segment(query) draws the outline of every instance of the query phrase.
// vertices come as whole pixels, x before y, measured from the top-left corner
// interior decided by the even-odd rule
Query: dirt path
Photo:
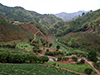
[[[99,69],[98,71],[94,66],[92,61],[88,61],[86,58],[82,57],[83,58],[79,58],[78,61],[82,60],[80,59],[85,59],[86,62],[96,71],[98,75],[100,75]]]
[[[83,58],[79,58],[78,61],[82,60],[80,59],[85,59],[86,62],[96,71],[98,75],[100,75],[100,72],[93,66],[93,62],[92,61],[88,61],[86,58],[82,57]],[[67,69],[62,67],[54,66],[58,68],[59,68],[70,71],[71,72],[72,72],[82,75],[88,75],[83,73],[82,73],[70,70],[71,69]],[[44,48],[47,49],[49,48],[51,52],[52,51],[56,50],[52,48],[46,47],[48,48]],[[19,49],[23,49],[29,51],[30,51],[30,50],[22,48]],[[43,49],[43,47],[39,48],[42,49]],[[42,56],[44,53],[43,51],[43,53]],[[43,50],[45,51],[47,50]],[[50,57],[49,56],[49,58],[50,58]]]
[[[78,74],[83,75],[88,75],[83,73],[78,72],[68,69],[58,66],[53,66],[57,68],[59,68],[65,70]],[[52,66],[54,65],[49,64],[45,64],[43,65],[48,65]]]
[[[86,62],[96,71],[98,75],[100,75],[99,69],[98,71],[93,65],[93,62],[92,61],[88,61],[87,59],[83,57],[83,58],[77,60],[80,61],[81,59],[85,59]],[[56,37],[56,41],[59,43],[57,38]]]

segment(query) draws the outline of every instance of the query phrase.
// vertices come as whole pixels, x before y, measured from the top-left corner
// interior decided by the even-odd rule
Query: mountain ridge
[[[82,13],[87,13],[89,11],[85,11],[81,10],[76,12],[70,13],[63,12],[55,14],[54,15],[56,16],[63,19],[64,20],[70,20],[79,16],[80,15],[81,17]]]

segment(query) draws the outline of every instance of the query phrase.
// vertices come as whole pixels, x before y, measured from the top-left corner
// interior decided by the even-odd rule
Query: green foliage
[[[80,60],[81,63],[85,63],[85,60],[83,59]]]
[[[94,67],[100,70],[100,62],[96,63],[93,63]]]
[[[72,59],[76,61],[78,60],[77,57],[73,56]]]
[[[33,52],[36,52],[41,53],[43,51],[40,49],[33,49]]]
[[[49,49],[47,49],[46,52],[49,52]]]
[[[4,74],[8,75],[12,74],[10,75],[16,75],[14,74],[19,75],[24,75],[22,74],[27,75],[27,74],[30,75],[46,75],[44,74],[49,75],[67,75],[65,74],[70,75],[80,75],[78,74],[77,74],[70,72],[69,71],[58,68],[51,66],[39,64],[0,64],[0,74],[2,75],[6,75]]]
[[[88,59],[90,59],[92,61],[96,62],[98,60],[97,57],[97,53],[93,50],[89,52],[88,55]]]
[[[43,42],[43,46],[47,45],[45,44],[47,43]]]
[[[57,61],[61,61],[62,60],[62,56],[60,54],[59,57],[58,56]]]
[[[51,43],[49,43],[49,47],[50,47],[54,44]]]
[[[30,63],[33,62],[37,62],[38,60],[37,61],[37,56],[31,53],[30,54],[16,53],[4,52],[0,52],[0,62],[5,63],[27,63],[25,62],[30,61]]]
[[[89,68],[86,68],[85,71],[86,74],[91,74],[93,70]]]
[[[53,63],[54,66],[56,66],[56,63]]]
[[[61,54],[62,55],[65,53],[58,51],[49,52],[51,51],[47,52],[46,50],[45,55],[47,55],[52,56]]]
[[[57,52],[60,48],[60,46],[59,45],[56,46],[57,50]]]
[[[43,62],[43,63],[48,61],[50,59],[46,56],[41,56],[38,58],[39,62]]]
[[[66,61],[70,59],[67,57],[63,57],[63,59],[61,60]]]

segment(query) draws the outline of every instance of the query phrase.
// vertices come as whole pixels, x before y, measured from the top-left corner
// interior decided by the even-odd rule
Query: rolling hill
[[[26,10],[22,7],[17,7],[19,6],[13,7],[4,6],[3,4],[0,4],[0,15],[5,17],[7,19],[13,21],[18,21],[26,23],[24,22],[30,22],[35,24],[37,20],[38,21],[40,21],[38,22],[42,25],[46,25],[48,27],[53,24],[59,21],[61,21],[63,20],[57,17],[52,14],[45,14],[43,15],[38,13],[34,11],[30,11]]]

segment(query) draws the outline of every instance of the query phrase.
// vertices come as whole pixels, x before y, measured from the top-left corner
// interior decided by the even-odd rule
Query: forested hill
[[[56,23],[53,27],[51,27],[49,31],[51,32],[49,33],[55,32],[53,33],[57,35],[55,36],[62,36],[67,34],[71,32],[78,32],[82,31],[82,32],[86,31],[90,29],[94,31],[96,30],[99,31],[98,27],[100,23],[100,9],[99,9],[95,11],[91,11],[85,14],[86,13],[81,14],[83,15],[78,17],[77,18],[70,21],[64,22],[62,22],[62,21],[58,23],[58,27]]]
[[[61,21],[63,20],[51,14],[45,14],[43,15],[33,11],[29,11],[24,9],[24,8],[16,6],[17,7],[11,7],[5,6],[1,4],[0,5],[0,15],[4,16],[6,19],[13,21],[27,22],[35,23],[37,19],[42,25],[45,25],[49,27],[51,25],[59,21]]]

